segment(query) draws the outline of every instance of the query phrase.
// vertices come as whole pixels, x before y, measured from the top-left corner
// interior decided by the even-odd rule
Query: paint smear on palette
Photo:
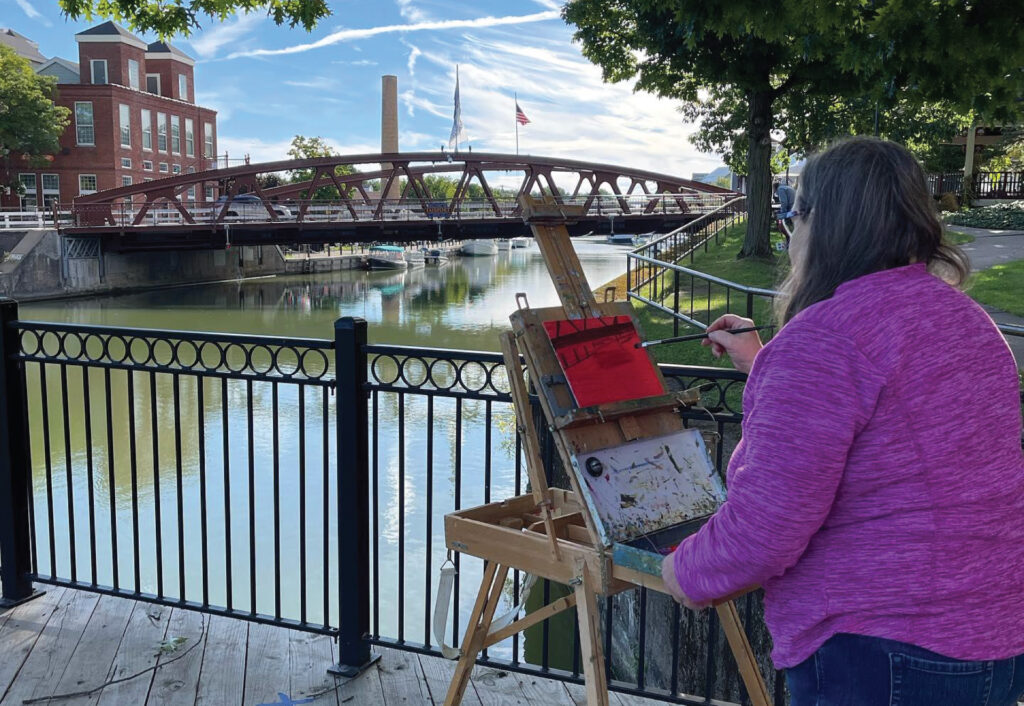
[[[604,530],[606,539],[613,542],[623,542],[697,518],[712,514],[726,500],[725,488],[709,456],[699,431],[691,429],[665,436],[632,442],[615,447],[573,456],[573,466]]]

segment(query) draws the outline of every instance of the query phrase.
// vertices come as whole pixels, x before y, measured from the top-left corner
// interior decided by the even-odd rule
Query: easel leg
[[[745,631],[740,621],[738,612],[733,601],[728,601],[715,606],[729,645],[738,665],[739,671],[753,706],[770,706],[771,701]]]
[[[461,654],[443,706],[457,706],[461,703],[470,679],[471,672],[477,655],[480,651],[487,636],[502,590],[509,567],[492,562],[486,566],[477,597],[461,648]]]
[[[580,643],[588,706],[609,706],[609,698],[599,620],[599,614],[595,595],[591,582],[587,577],[587,571],[582,571],[582,582],[576,585],[575,590],[580,637]]]

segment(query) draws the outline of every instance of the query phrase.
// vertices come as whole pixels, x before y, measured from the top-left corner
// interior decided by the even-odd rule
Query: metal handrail
[[[702,221],[711,217],[717,214],[724,209],[746,199],[746,196],[741,196],[724,203],[719,207],[695,220],[688,223],[666,234],[635,248],[629,255],[638,255],[643,250],[651,248],[668,239],[676,236],[687,229],[692,229],[700,225]]]

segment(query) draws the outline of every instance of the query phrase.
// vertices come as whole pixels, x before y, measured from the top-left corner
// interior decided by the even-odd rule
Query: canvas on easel
[[[595,300],[564,226],[575,210],[556,202],[537,203],[527,196],[520,200],[524,216],[534,232],[562,305],[543,309],[529,308],[524,295],[516,296],[521,305],[510,317],[513,331],[500,337],[532,490],[531,494],[449,514],[445,519],[447,547],[488,561],[445,706],[458,705],[478,651],[574,605],[578,608],[581,650],[589,706],[608,706],[608,694],[596,598],[640,586],[665,592],[660,573],[661,560],[681,539],[696,531],[725,500],[725,490],[698,431],[686,428],[678,410],[700,399],[693,391],[671,392],[641,338],[631,304]],[[491,623],[506,573],[510,567],[574,587],[573,593],[493,632]],[[768,693],[731,600],[715,606],[753,705],[768,706]],[[568,473],[571,490],[549,489],[539,451],[539,436],[531,420],[524,366],[541,406],[555,446]]]

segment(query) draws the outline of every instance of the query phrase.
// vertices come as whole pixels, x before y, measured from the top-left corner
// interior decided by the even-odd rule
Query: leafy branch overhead
[[[633,81],[636,89],[681,100],[684,115],[702,126],[693,141],[702,148],[725,153],[733,165],[745,160],[750,217],[741,256],[769,257],[771,175],[769,167],[773,131],[782,132],[791,151],[799,153],[841,135],[873,131],[877,109],[882,134],[910,142],[931,139],[978,115],[998,123],[1013,120],[1021,109],[1024,84],[1024,4],[1001,1],[966,3],[961,0],[774,0],[571,0],[562,11],[586,57],[600,67],[607,81]]]
[[[188,36],[195,30],[201,29],[203,20],[222,21],[237,13],[264,12],[278,24],[312,30],[319,21],[332,14],[325,0],[59,0],[60,7],[69,18],[76,20],[82,19],[90,21],[96,18],[113,20],[126,24],[136,32],[154,32],[164,39],[177,35]]]

